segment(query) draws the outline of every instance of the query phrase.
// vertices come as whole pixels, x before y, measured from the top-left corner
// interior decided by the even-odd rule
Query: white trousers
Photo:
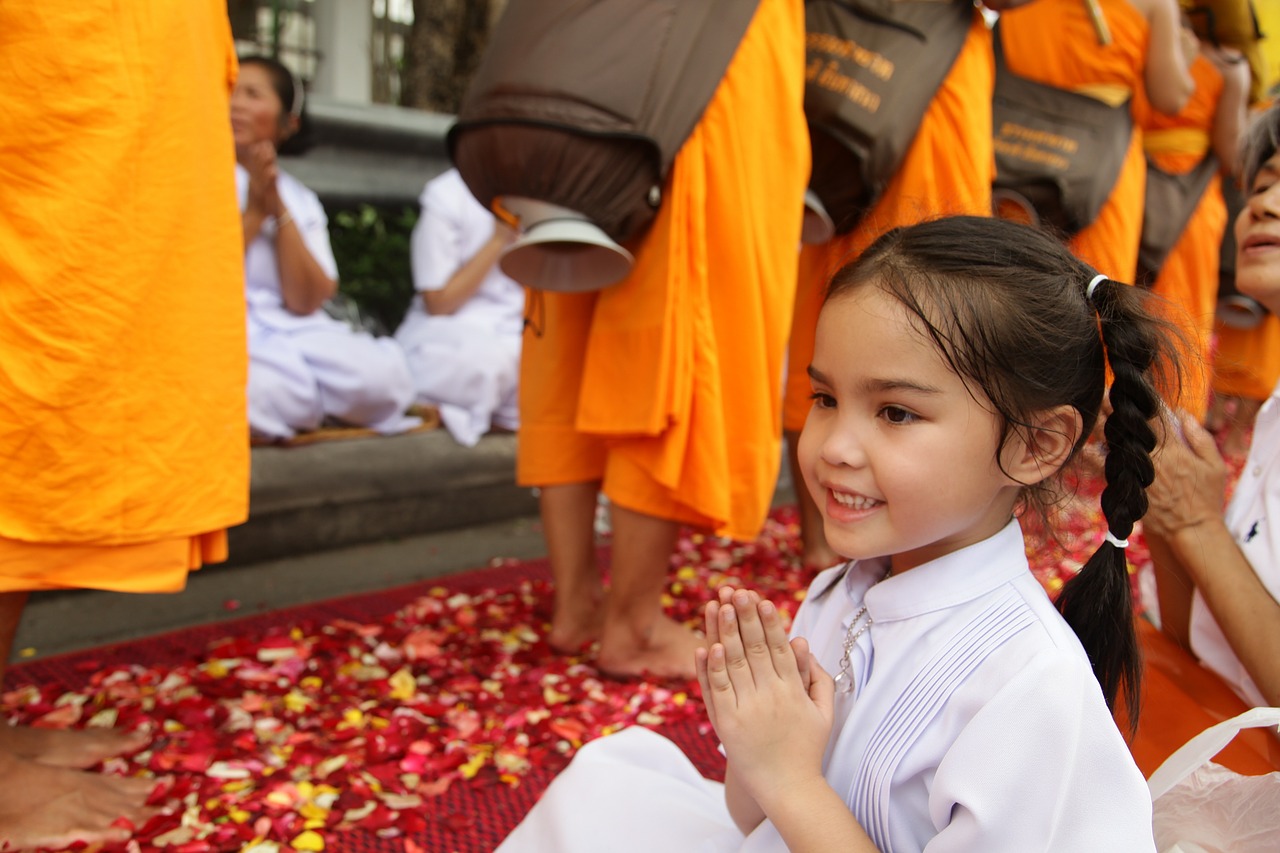
[[[642,727],[633,727],[586,744],[507,839],[499,847],[496,853],[656,853],[725,853],[739,850],[744,840],[727,811],[722,784],[703,778],[675,743]]]
[[[290,438],[299,431],[318,428],[326,417],[389,434],[403,431],[419,424],[421,420],[404,415],[414,398],[413,386],[403,352],[395,340],[356,332],[341,322],[319,323],[285,331],[260,323],[249,317],[249,351],[248,410],[252,433],[272,438]]]
[[[406,322],[397,335],[406,355],[418,403],[437,406],[443,423],[455,440],[466,446],[474,446],[493,425],[511,429],[518,428],[518,387],[521,339],[519,335],[499,333],[483,322],[448,316],[414,318],[416,322]]]

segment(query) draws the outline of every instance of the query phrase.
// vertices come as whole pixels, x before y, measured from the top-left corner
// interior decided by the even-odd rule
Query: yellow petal
[[[325,849],[325,843],[323,837],[317,832],[310,830],[306,830],[294,838],[291,843],[292,848],[299,851],[309,851],[316,853]]]
[[[407,668],[401,668],[388,679],[391,689],[389,696],[392,700],[406,701],[412,698],[416,691],[416,681]]]

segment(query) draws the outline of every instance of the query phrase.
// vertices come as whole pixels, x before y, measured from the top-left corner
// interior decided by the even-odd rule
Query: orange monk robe
[[[1249,708],[1220,677],[1202,665],[1164,633],[1144,618],[1135,619],[1135,627],[1143,658],[1140,713],[1136,734],[1129,742],[1131,752],[1142,773],[1149,777],[1165,760],[1190,739],[1212,725],[1245,712]],[[1280,741],[1264,729],[1242,730],[1214,759],[1215,763],[1245,775],[1258,775],[1280,770]],[[1121,704],[1115,717],[1122,730],[1128,728],[1127,715]]]
[[[1098,0],[1113,38],[1109,46],[1101,46],[1083,0],[1039,0],[1000,14],[1000,23],[1005,57],[1011,72],[1032,80],[1065,89],[1114,98],[1138,91],[1143,85],[1149,30],[1146,18],[1125,0]],[[1077,234],[1068,244],[1075,254],[1112,279],[1128,282],[1135,281],[1144,204],[1146,168],[1140,132],[1135,129],[1119,176],[1097,219]]]
[[[677,155],[656,220],[634,249],[636,265],[626,280],[599,292],[584,294],[531,293],[531,311],[540,329],[526,332],[522,360],[518,479],[525,486],[601,481],[605,494],[618,505],[653,516],[709,528],[735,538],[754,538],[764,519],[775,488],[780,456],[780,380],[795,288],[795,259],[810,152],[803,112],[804,29],[802,4],[793,0],[763,0],[705,114]]]
[[[1251,329],[1240,329],[1219,325],[1217,346],[1213,364],[1213,389],[1215,394],[1259,401],[1267,400],[1280,381],[1280,318],[1268,313],[1260,325]]]
[[[855,229],[820,245],[804,245],[800,255],[796,305],[789,346],[783,423],[786,431],[801,431],[810,408],[811,383],[806,371],[812,359],[817,319],[827,282],[838,268],[850,261],[886,230],[943,214],[989,215],[991,208],[991,186],[994,173],[991,108],[994,77],[991,34],[978,13],[952,67],[929,106],[902,165],[875,206]]]
[[[1182,386],[1177,403],[1201,421],[1207,411],[1213,330],[1219,277],[1220,248],[1227,224],[1227,213],[1219,176],[1213,176],[1178,241],[1169,254],[1153,286],[1153,291],[1170,302],[1169,318],[1178,325],[1190,346],[1180,353]],[[1192,170],[1210,150],[1212,129],[1223,82],[1220,72],[1204,56],[1198,56],[1190,69],[1196,88],[1183,110],[1174,116],[1143,110],[1144,146],[1148,157],[1167,173],[1184,174]]]
[[[225,556],[225,529],[247,516],[248,450],[245,404],[246,364],[242,238],[234,185],[234,153],[227,115],[236,59],[223,0],[139,0],[99,12],[77,0],[46,0],[0,6],[0,198],[0,448],[0,591],[70,587],[139,591],[180,590],[190,568]]]

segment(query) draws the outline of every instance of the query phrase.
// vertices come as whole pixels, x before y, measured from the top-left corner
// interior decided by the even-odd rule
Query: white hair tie
[[[1104,274],[1098,274],[1088,284],[1086,291],[1086,298],[1091,300],[1094,292],[1098,285],[1103,281],[1108,280],[1108,277]]]
[[[1107,530],[1104,537],[1104,541],[1109,542],[1116,547],[1122,549],[1126,549],[1129,545],[1129,539],[1120,539],[1116,537],[1108,530]]]

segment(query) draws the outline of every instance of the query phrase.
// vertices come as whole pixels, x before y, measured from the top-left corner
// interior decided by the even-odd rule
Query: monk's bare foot
[[[111,757],[130,754],[145,748],[151,741],[151,735],[144,731],[129,731],[103,728],[73,729],[54,729],[20,726],[0,725],[0,750],[15,756],[48,765],[72,768],[89,768]]]
[[[600,636],[601,621],[597,618],[593,624],[581,624],[554,620],[547,637],[548,645],[557,655],[575,656],[587,653]]]
[[[603,589],[597,585],[592,588],[576,594],[562,594],[558,589],[555,599],[553,615],[547,641],[553,651],[562,655],[581,655],[600,638],[603,624]]]
[[[55,767],[0,753],[0,850],[64,849],[80,842],[87,844],[119,844],[127,841],[132,834],[122,820],[139,828],[157,812],[145,804],[155,784],[153,780],[107,775],[60,767]]]
[[[657,621],[647,637],[638,638],[623,625],[615,629],[606,625],[596,662],[597,668],[608,677],[623,679],[643,678],[672,679],[691,679],[696,677],[694,658],[695,650],[704,647],[705,639],[702,634],[663,615]]]

